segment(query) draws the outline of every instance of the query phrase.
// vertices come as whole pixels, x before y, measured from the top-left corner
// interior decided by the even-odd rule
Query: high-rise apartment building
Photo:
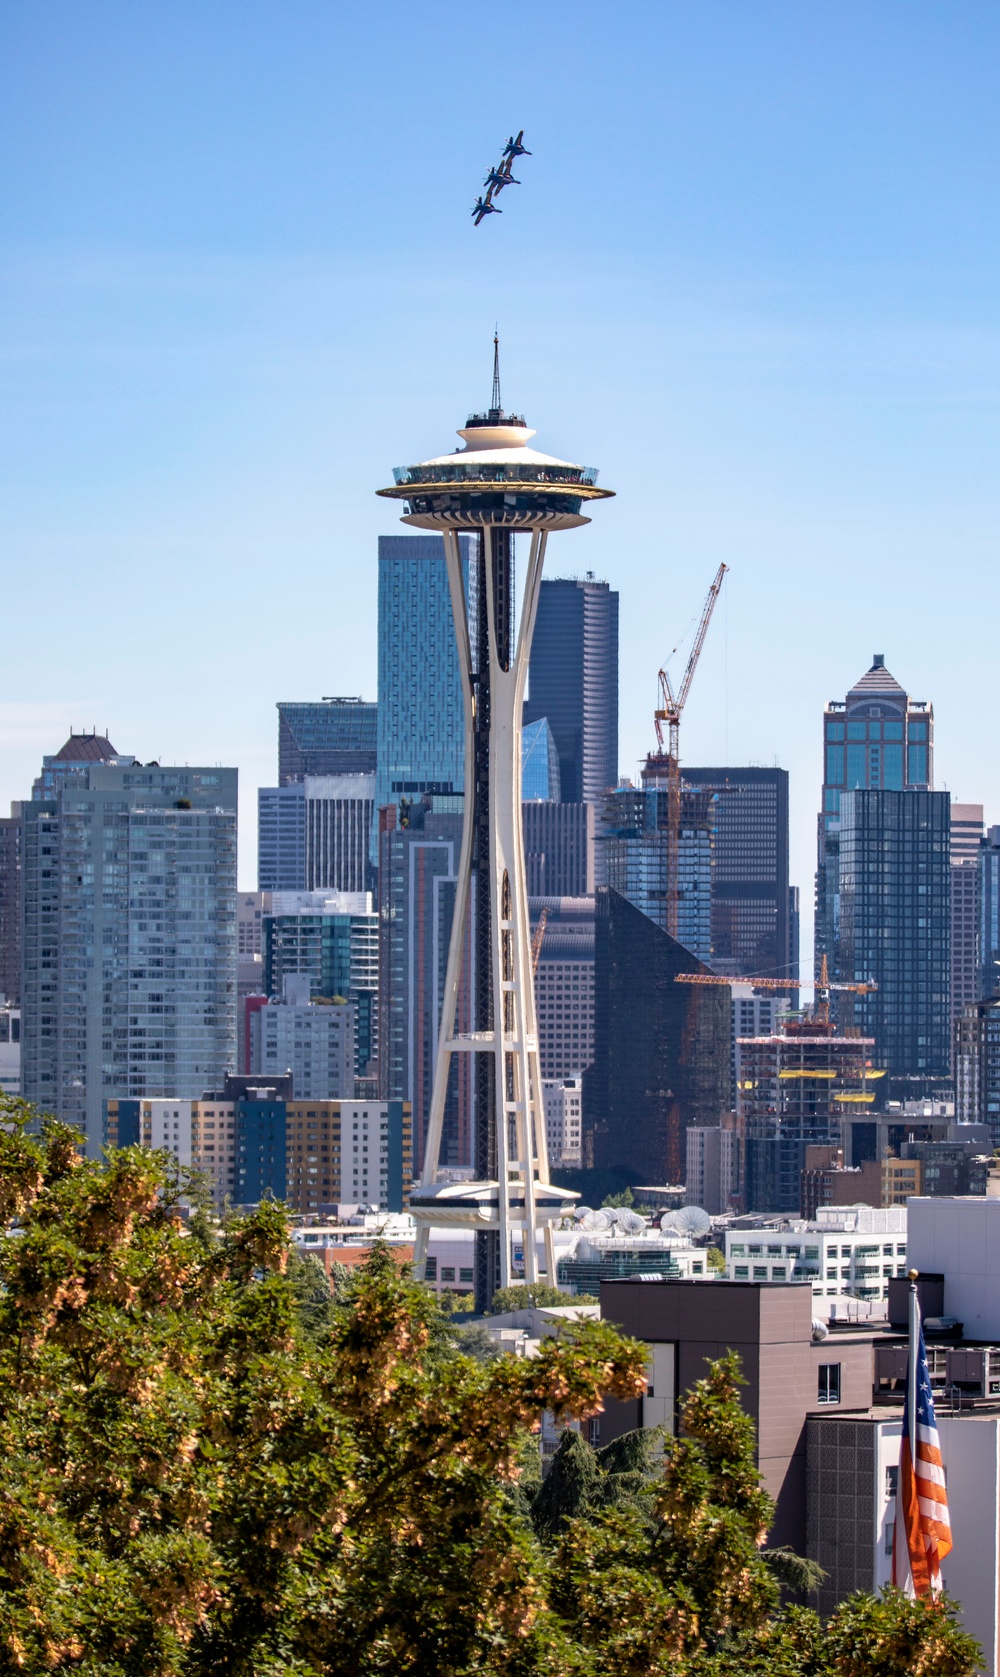
[[[130,758],[105,760],[93,754],[93,739],[76,737],[65,746],[46,794],[22,805],[24,898],[23,1081],[25,1097],[83,1130],[91,1153],[102,1145],[104,1102],[111,1097],[196,1096],[233,1066],[235,1055],[236,881],[237,770],[143,765]]]
[[[432,794],[462,795],[464,787],[464,701],[442,536],[434,534],[379,537],[378,550],[378,752],[375,809]],[[461,537],[463,579],[468,592],[470,537]],[[377,831],[372,833],[372,860],[377,862]]]
[[[404,1099],[412,1104],[415,1162],[420,1170],[429,1115],[462,833],[461,799],[424,796],[409,806],[403,827],[393,806],[380,811],[379,913],[380,1093],[384,1099]],[[453,1062],[446,1104],[442,1161],[448,1168],[471,1166],[471,1080],[465,1060]],[[468,968],[460,1000],[461,1030],[470,1029]]]
[[[536,801],[522,803],[526,882],[530,897],[578,897],[592,895],[595,884],[595,805],[588,803],[571,804],[551,801]]]
[[[20,997],[21,937],[21,856],[22,828],[19,804],[11,804],[11,816],[0,818],[0,996],[12,1004],[18,1003]]]
[[[883,655],[875,653],[871,667],[841,701],[831,701],[824,712],[824,768],[821,812],[818,819],[818,854],[816,884],[815,952],[817,977],[823,954],[832,962],[837,941],[840,909],[839,884],[840,811],[843,794],[857,790],[926,791],[933,789],[933,708],[927,702],[912,700],[886,668]]]
[[[21,1093],[20,1009],[13,1004],[0,999],[0,1095],[18,1097]]]
[[[297,703],[279,701],[279,786],[285,786],[312,776],[339,776],[374,772],[377,759],[377,708],[375,703],[356,698],[325,698],[320,701]]]
[[[979,860],[983,837],[983,805],[952,803],[950,833],[951,881],[951,1004],[953,1045],[955,1025],[964,1007],[976,1001],[979,994],[979,966],[977,944],[977,911]]]
[[[687,1203],[699,1206],[713,1216],[732,1212],[738,1205],[739,1171],[738,1134],[729,1114],[730,1122],[708,1127],[688,1127],[686,1134],[686,1161],[685,1182],[687,1190]]]
[[[608,886],[640,909],[664,931],[668,930],[670,882],[670,851],[668,825],[669,792],[665,781],[650,781],[639,787],[620,787],[602,800],[600,843],[604,854],[602,875]],[[677,940],[701,961],[710,962],[712,955],[713,822],[716,800],[711,792],[683,790],[681,794],[680,823],[678,838]]]
[[[711,883],[711,960],[714,971],[729,976],[797,976],[797,951],[790,914],[789,863],[789,792],[787,771],[779,768],[745,767],[682,767],[682,787],[710,799],[712,828]]]
[[[605,886],[596,891],[594,1064],[584,1077],[584,1158],[595,1167],[635,1170],[641,1183],[668,1185],[682,1182],[686,1164],[686,1132],[689,1127],[713,1127],[728,1108],[730,1091],[730,1002],[725,987],[690,985],[676,982],[679,974],[705,972],[705,966],[632,904]]]
[[[552,1168],[579,1168],[581,1161],[582,1133],[582,1076],[543,1080],[543,1098],[549,1163]]]
[[[926,791],[858,790],[841,792],[838,818],[839,922],[833,976],[850,982],[872,980],[878,988],[866,994],[842,993],[837,997],[840,1021],[874,1039],[873,1061],[894,1080],[915,1079],[922,1086],[949,1076],[951,1060],[951,935],[950,793]]]
[[[530,657],[529,690],[524,712],[525,724],[547,718],[559,758],[561,797],[566,803],[597,802],[618,780],[618,719],[619,595],[588,572],[587,578],[542,580]]]
[[[378,918],[369,893],[313,892],[273,892],[271,911],[264,919],[263,991],[270,997],[282,997],[287,977],[304,974],[310,980],[312,997],[353,1002],[356,1007],[356,1076],[370,1076],[378,1055]]]
[[[988,1000],[1000,993],[1000,826],[989,827],[981,842],[977,863],[977,927],[976,948],[978,969],[977,982],[977,999]]]
[[[357,1008],[354,1003],[326,998],[314,1002],[311,997],[311,980],[307,974],[287,974],[280,999],[273,996],[249,1012],[249,1072],[267,1083],[273,1076],[291,1072],[295,1094],[301,1099],[351,1099],[355,1093]]]
[[[956,1026],[955,1059],[955,1079],[956,1089],[955,1116],[958,1124],[984,1124],[988,1126],[994,1148],[1000,1146],[1000,996],[968,1005],[963,1009]]]
[[[581,1075],[594,1061],[595,907],[593,896],[530,898],[531,923],[537,928],[543,910],[547,914],[535,975],[536,1018],[543,1080],[560,1080]]]

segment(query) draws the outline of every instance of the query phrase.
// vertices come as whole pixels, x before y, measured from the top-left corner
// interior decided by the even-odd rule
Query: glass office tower
[[[933,788],[933,707],[924,701],[913,701],[886,668],[883,654],[874,654],[872,666],[840,702],[832,701],[824,712],[824,768],[821,812],[818,819],[815,942],[816,976],[824,953],[832,960],[838,936],[840,812],[843,793],[856,790],[929,790]]]
[[[839,1021],[875,1039],[874,1062],[889,1072],[888,1080],[915,1079],[920,1084],[949,1077],[951,1024],[950,793],[926,791],[857,790],[841,793],[839,816],[839,922],[833,976],[846,981],[874,980],[878,990],[863,995],[844,993],[837,996]],[[887,1091],[897,1096],[907,1091],[898,1088]]]
[[[376,703],[357,698],[332,697],[310,702],[279,702],[279,785],[284,786],[311,776],[371,773],[376,767],[377,747]]]
[[[462,795],[464,788],[464,701],[442,536],[435,534],[379,537],[378,548],[378,745],[375,810],[428,794]],[[470,537],[460,537],[464,585],[468,597]],[[377,866],[377,812],[370,855]]]
[[[525,724],[547,717],[557,748],[562,800],[568,803],[599,802],[618,780],[618,712],[619,594],[589,573],[585,579],[543,579],[540,588],[535,628],[530,653],[529,690],[524,709]]]

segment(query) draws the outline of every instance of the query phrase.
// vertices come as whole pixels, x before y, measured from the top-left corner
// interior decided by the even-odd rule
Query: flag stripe
[[[908,1382],[902,1435],[893,1546],[893,1582],[912,1596],[922,1596],[942,1588],[940,1561],[951,1551],[952,1543],[945,1476],[935,1416],[922,1327],[918,1334],[916,1374],[917,1395],[916,1416],[910,1415],[910,1394]],[[912,1444],[916,1440],[915,1462]]]

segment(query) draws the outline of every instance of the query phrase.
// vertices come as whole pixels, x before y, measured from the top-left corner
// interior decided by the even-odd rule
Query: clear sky
[[[447,450],[468,409],[488,401],[492,326],[500,323],[505,401],[528,415],[543,449],[599,467],[618,498],[597,508],[592,528],[551,541],[549,575],[595,570],[622,591],[622,772],[651,746],[657,667],[696,613],[719,560],[732,567],[682,727],[686,760],[779,763],[792,772],[793,877],[811,906],[822,704],[843,694],[879,650],[904,687],[936,705],[938,781],[1000,822],[1000,766],[995,745],[998,513],[1000,13],[994,1],[856,0],[552,0],[502,7],[289,0],[8,0],[0,13],[0,801],[27,794],[41,754],[92,723],[143,759],[238,764],[243,788],[241,884],[255,885],[255,788],[276,778],[276,699],[375,691],[376,535],[398,528],[392,507],[373,498],[392,466]],[[468,210],[506,135],[523,125],[531,152],[496,216],[474,231]]]

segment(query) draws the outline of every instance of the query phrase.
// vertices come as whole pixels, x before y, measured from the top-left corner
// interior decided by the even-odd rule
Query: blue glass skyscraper
[[[883,655],[875,653],[871,667],[848,692],[844,701],[828,703],[824,715],[824,763],[822,809],[818,819],[818,852],[816,886],[815,950],[817,976],[823,954],[833,960],[839,933],[839,858],[842,798],[845,793],[860,790],[904,791],[933,789],[933,707],[926,702],[912,700],[886,668]]]
[[[379,537],[378,644],[378,749],[375,810],[429,793],[462,795],[464,783],[464,714],[461,679],[442,539],[438,534]],[[470,538],[462,537],[463,575],[468,591]],[[371,858],[377,863],[377,817]]]

